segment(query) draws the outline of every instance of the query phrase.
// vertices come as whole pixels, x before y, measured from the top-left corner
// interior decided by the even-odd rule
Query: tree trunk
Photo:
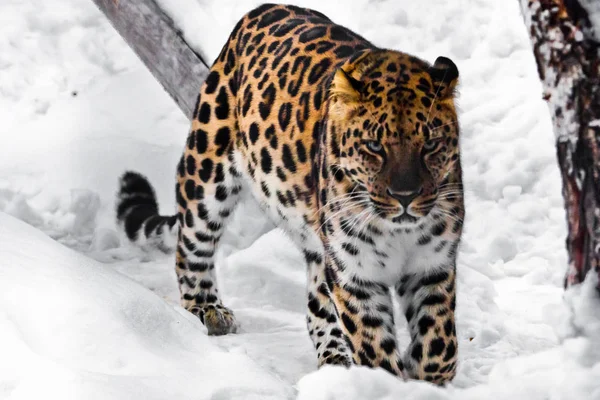
[[[600,31],[600,7],[595,0],[520,0],[522,9],[528,29],[544,90],[544,99],[549,103],[557,144],[557,155],[563,181],[563,190],[568,226],[567,248],[569,257],[569,264],[565,279],[565,287],[582,282],[589,271],[600,275],[600,64],[598,35]]]
[[[191,119],[198,93],[201,85],[208,73],[208,67],[197,52],[190,47],[172,21],[160,8],[154,0],[93,0],[110,21],[113,26],[144,63],[158,81],[175,101],[187,117]]]

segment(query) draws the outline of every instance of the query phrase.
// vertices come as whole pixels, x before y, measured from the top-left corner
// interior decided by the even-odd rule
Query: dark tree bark
[[[557,142],[557,154],[563,182],[563,190],[568,226],[567,248],[569,256],[569,264],[565,279],[565,287],[582,282],[587,274],[592,271],[600,276],[600,66],[598,34],[600,26],[594,26],[600,18],[600,8],[595,0],[520,0],[522,9],[528,29],[544,90],[544,99],[548,101]]]
[[[187,117],[191,119],[198,93],[201,85],[208,73],[208,67],[199,54],[189,46],[169,16],[164,13],[154,0],[93,0],[110,21],[113,26],[144,63],[158,81],[175,101]]]

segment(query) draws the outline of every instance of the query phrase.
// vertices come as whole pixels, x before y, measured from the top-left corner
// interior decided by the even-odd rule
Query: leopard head
[[[365,201],[364,196],[379,216],[397,223],[414,223],[431,212],[437,203],[441,190],[450,186],[445,183],[450,174],[460,167],[458,141],[459,129],[455,104],[455,89],[458,82],[458,68],[449,58],[439,57],[433,65],[409,55],[389,50],[369,50],[350,60],[336,71],[331,82],[328,115],[328,156],[337,184],[347,184],[346,189],[358,194],[356,198]]]

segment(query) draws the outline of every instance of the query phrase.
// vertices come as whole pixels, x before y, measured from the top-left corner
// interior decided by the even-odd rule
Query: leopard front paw
[[[348,368],[353,364],[353,362],[350,356],[346,354],[336,352],[336,353],[327,354],[323,354],[319,359],[319,368],[325,365],[333,365],[342,366]]]
[[[208,331],[208,335],[213,335],[218,336],[237,332],[238,326],[233,312],[225,306],[218,304],[207,304],[209,305],[196,306],[192,306],[189,310],[192,314],[196,315],[206,327]]]

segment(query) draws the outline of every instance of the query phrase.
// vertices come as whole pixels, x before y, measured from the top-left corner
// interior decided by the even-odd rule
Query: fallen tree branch
[[[174,100],[187,117],[191,119],[200,86],[208,74],[208,66],[196,51],[186,42],[170,17],[158,6],[154,0],[93,0],[110,21],[113,26],[144,63],[157,80]]]

